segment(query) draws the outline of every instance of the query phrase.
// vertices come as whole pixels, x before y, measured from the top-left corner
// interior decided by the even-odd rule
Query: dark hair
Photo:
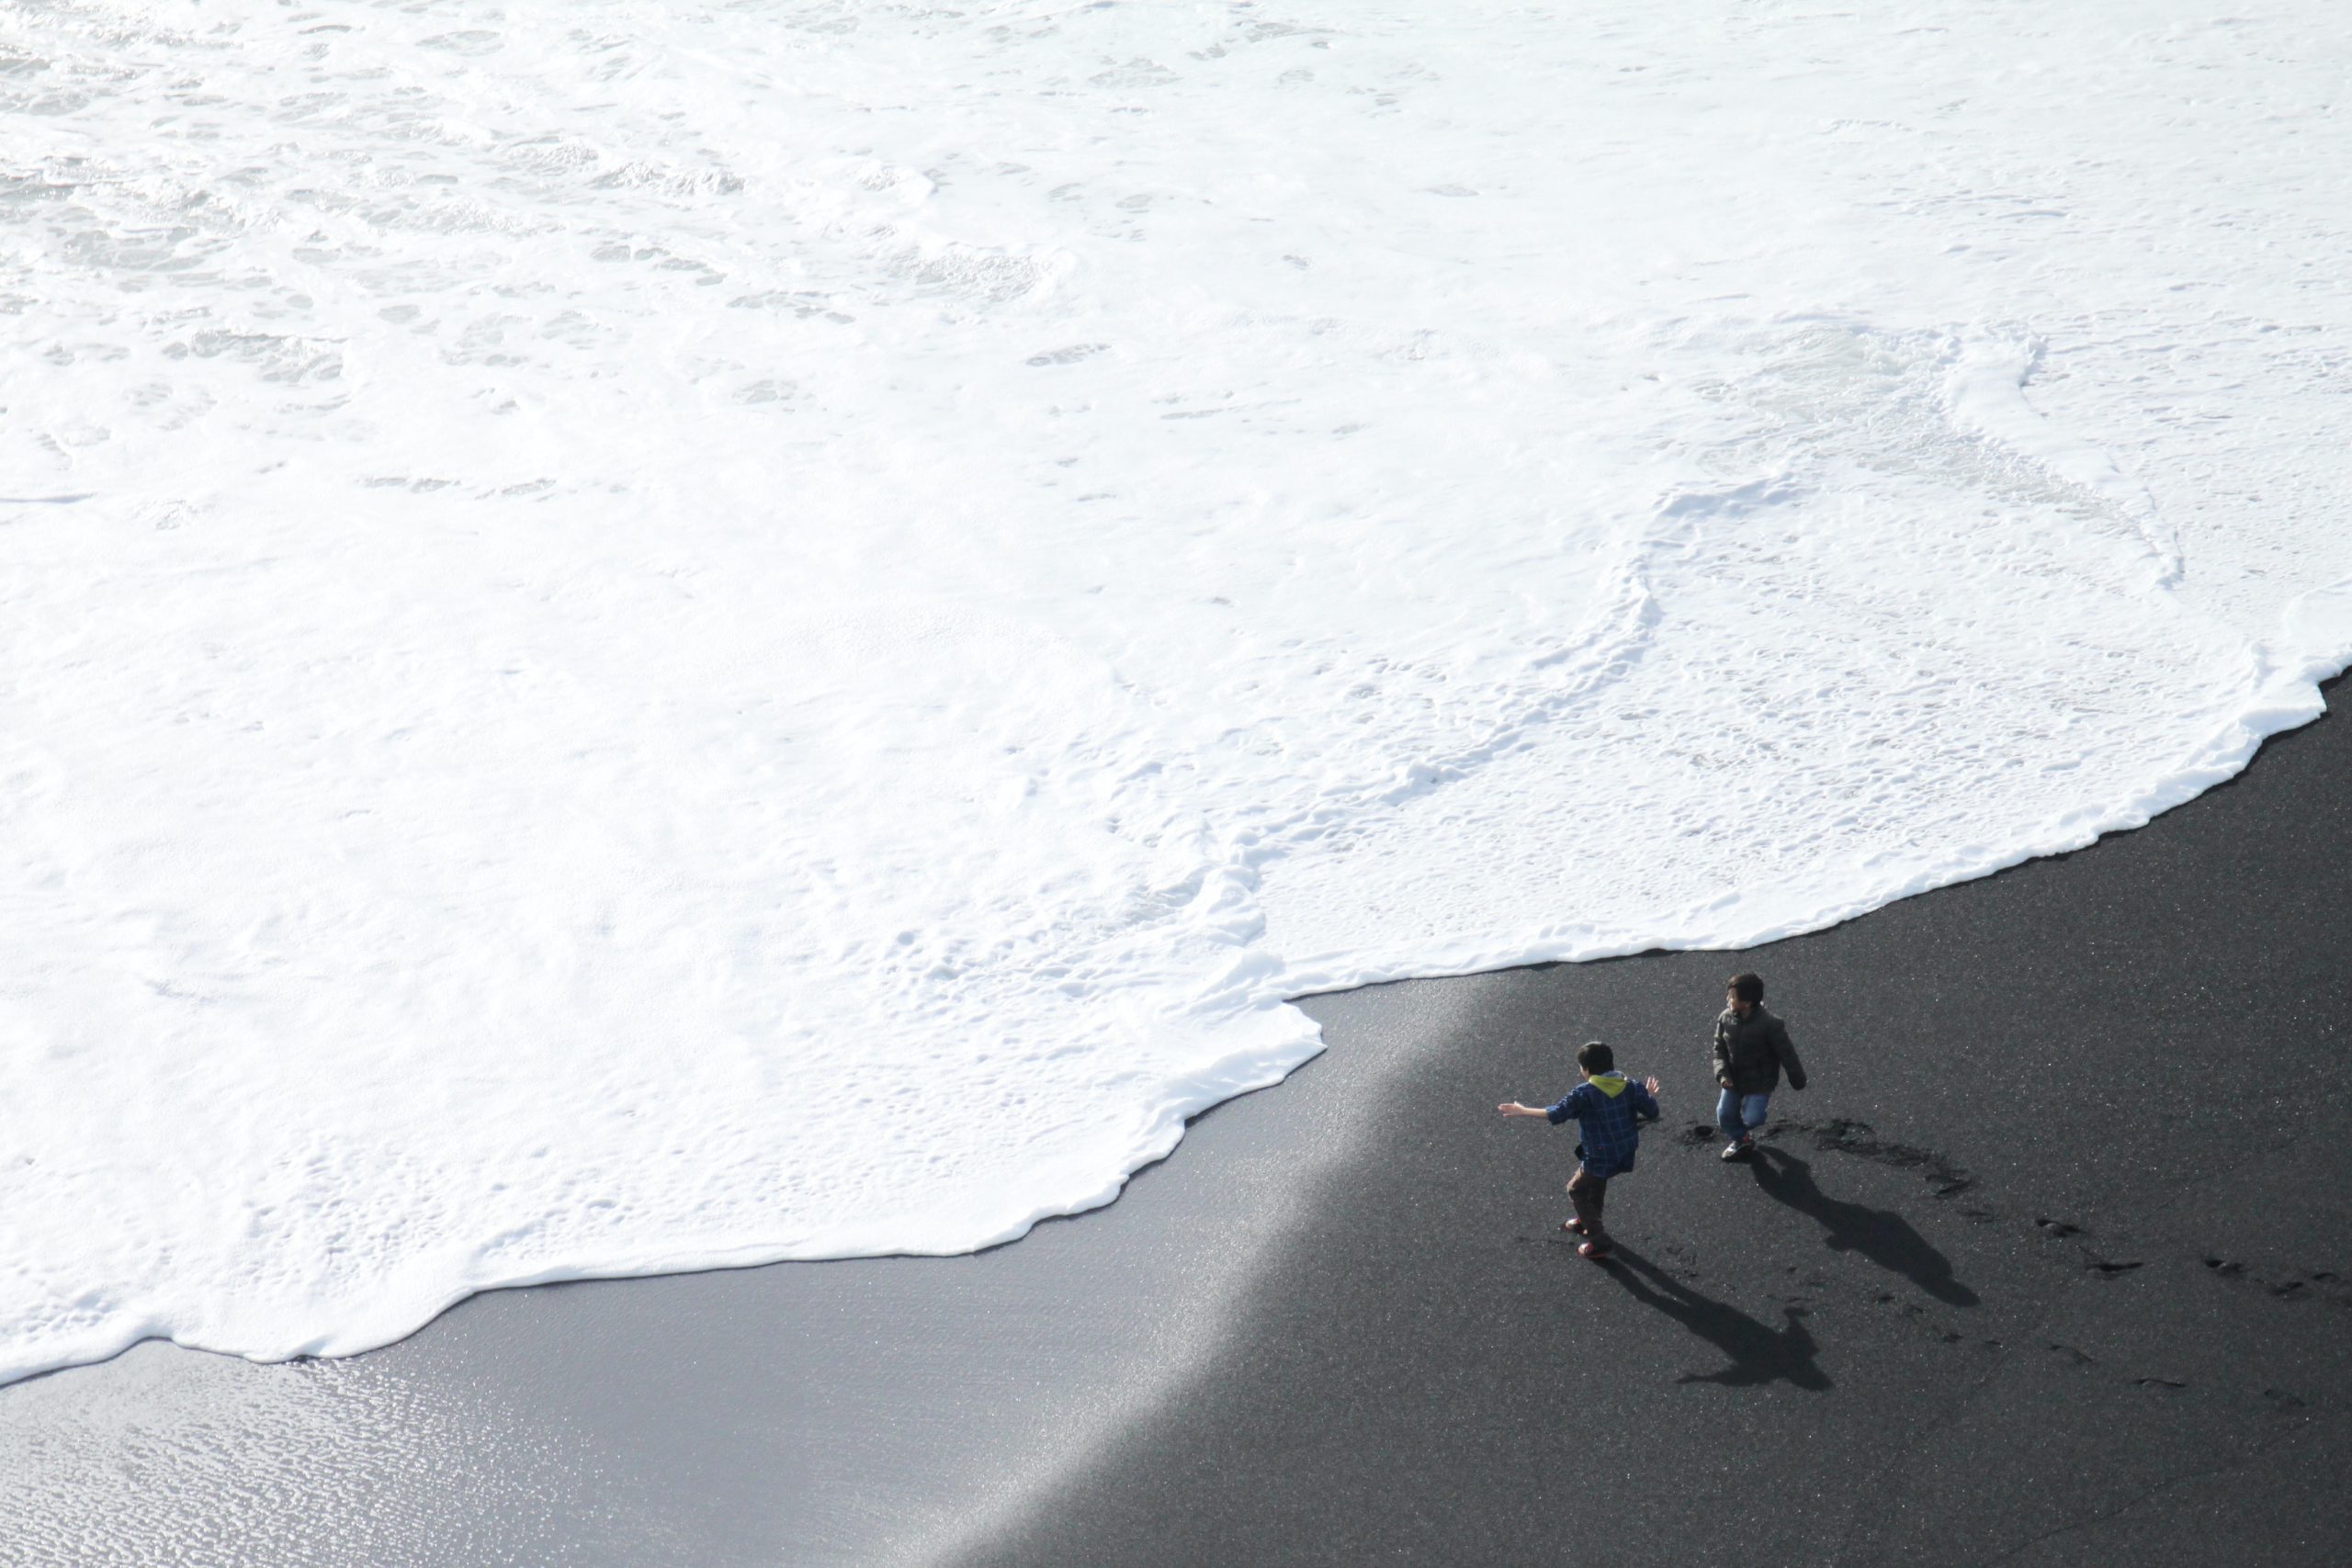
[[[1760,976],[1751,972],[1743,972],[1732,977],[1727,984],[1727,988],[1737,999],[1752,1004],[1760,1003],[1764,995],[1764,984]]]
[[[1580,1068],[1590,1075],[1613,1070],[1613,1050],[1609,1044],[1596,1041],[1588,1043],[1578,1048],[1576,1058]]]

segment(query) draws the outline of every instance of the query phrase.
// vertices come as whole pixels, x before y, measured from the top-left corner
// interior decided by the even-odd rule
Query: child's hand
[[[1654,1097],[1659,1092],[1660,1085],[1658,1078],[1653,1075],[1645,1080],[1645,1089]]]

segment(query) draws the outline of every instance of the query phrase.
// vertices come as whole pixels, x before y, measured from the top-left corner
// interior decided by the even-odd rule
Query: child
[[[1717,1019],[1711,1059],[1720,1090],[1718,1122],[1728,1141],[1720,1156],[1726,1161],[1747,1160],[1755,1151],[1754,1134],[1766,1121],[1770,1095],[1777,1089],[1784,1068],[1791,1089],[1803,1091],[1807,1077],[1783,1021],[1762,1007],[1764,982],[1753,972],[1743,972],[1727,981],[1724,1010]]]
[[[1548,1110],[1510,1101],[1498,1107],[1505,1117],[1544,1117],[1555,1125],[1575,1116],[1583,1137],[1577,1149],[1582,1164],[1566,1187],[1577,1213],[1562,1228],[1584,1237],[1577,1250],[1581,1257],[1598,1261],[1614,1250],[1603,1225],[1602,1213],[1607,1184],[1612,1177],[1634,1169],[1639,1137],[1638,1122],[1658,1120],[1660,1111],[1656,1097],[1659,1085],[1655,1076],[1637,1086],[1614,1070],[1612,1048],[1594,1041],[1578,1048],[1576,1060],[1586,1080]]]

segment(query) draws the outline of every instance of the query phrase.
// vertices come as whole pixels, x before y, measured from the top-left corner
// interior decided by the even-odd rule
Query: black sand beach
[[[1311,1201],[1314,1219],[1268,1258],[1204,1373],[968,1560],[977,1562],[2330,1563],[2352,1551],[2352,1211],[2344,1173],[2352,1131],[2352,729],[2337,717],[2272,743],[2241,781],[2091,851],[1906,901],[1832,931],[1744,954],[1675,954],[1485,976],[1458,986],[1457,1048],[1418,1060]],[[1588,1035],[1619,1043],[1621,1066],[1662,1077],[1668,1120],[1611,1201],[1623,1261],[1604,1268],[1576,1258],[1556,1230],[1571,1134],[1494,1116],[1498,1099],[1550,1099],[1573,1080],[1565,1048]],[[1724,976],[1750,964],[1764,973],[1813,1072],[1751,1168],[1719,1162],[1702,1040]]]
[[[258,1368],[159,1346],[0,1392],[0,1561],[14,1563],[2335,1563],[2352,1540],[2352,728],[2334,717],[2271,742],[2245,776],[2136,832],[1749,953],[1664,953],[1318,998],[1331,1051],[1283,1087],[1218,1109],[1117,1204],[974,1258],[877,1260],[503,1292],[467,1303],[403,1344],[356,1359]],[[1667,1118],[1610,1201],[1621,1261],[1584,1263],[1559,1235],[1573,1133],[1495,1116],[1498,1100],[1548,1100],[1574,1081],[1568,1051],[1594,1036],[1663,1081]],[[1762,971],[1813,1071],[1748,1168],[1718,1162],[1703,1043],[1726,974]]]

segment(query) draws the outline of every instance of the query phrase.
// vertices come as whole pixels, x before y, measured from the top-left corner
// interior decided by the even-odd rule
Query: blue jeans
[[[1741,1095],[1736,1090],[1726,1089],[1721,1092],[1718,1108],[1718,1124],[1729,1140],[1737,1143],[1763,1125],[1767,1118],[1770,1093]]]

